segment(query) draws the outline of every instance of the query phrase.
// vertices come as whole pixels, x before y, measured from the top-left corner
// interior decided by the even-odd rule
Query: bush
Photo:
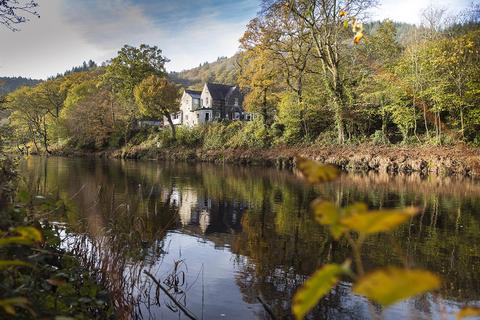
[[[228,141],[228,145],[234,148],[248,147],[253,148],[264,148],[269,146],[269,137],[268,132],[260,118],[257,118],[252,121],[245,123],[241,123],[241,128],[236,135],[232,136],[232,138]]]
[[[315,139],[315,144],[322,145],[336,145],[338,139],[337,132],[332,130],[328,130],[319,134],[316,140]]]
[[[382,130],[376,130],[375,133],[370,136],[370,138],[373,144],[376,145],[381,145],[388,144],[389,142],[388,137],[385,136]]]
[[[191,147],[198,147],[202,145],[204,138],[204,133],[205,127],[198,126],[191,128],[183,126],[177,127],[177,144],[182,146]]]
[[[242,123],[238,121],[234,121],[227,125],[222,123],[214,123],[207,126],[205,132],[203,147],[207,149],[222,149],[227,148],[232,137],[239,133],[242,127]]]

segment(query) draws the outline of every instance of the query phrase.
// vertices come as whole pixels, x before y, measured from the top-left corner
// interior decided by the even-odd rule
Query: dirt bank
[[[317,146],[289,148],[253,149],[226,149],[212,150],[181,148],[146,150],[139,147],[133,147],[127,150],[120,151],[104,154],[104,156],[118,158],[208,162],[221,163],[232,163],[248,165],[260,165],[284,168],[294,167],[294,161],[296,154],[304,157],[317,160],[321,162],[334,164],[346,171],[373,171],[389,173],[407,173],[416,172],[424,174],[445,175],[460,175],[480,178],[480,149],[468,147],[464,145],[452,147],[394,147],[362,145],[360,146],[331,146],[325,147]]]

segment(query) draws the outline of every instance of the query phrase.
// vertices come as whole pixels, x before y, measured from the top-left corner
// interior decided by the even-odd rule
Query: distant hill
[[[187,88],[194,89],[202,89],[203,84],[206,82],[213,82],[234,85],[237,81],[238,68],[237,64],[238,54],[237,54],[230,58],[224,57],[220,57],[214,62],[209,63],[207,62],[202,64],[198,67],[180,72],[171,72],[169,76],[175,82]]]
[[[2,96],[11,92],[23,86],[33,86],[41,82],[41,80],[37,80],[28,78],[18,77],[0,77],[0,96]]]

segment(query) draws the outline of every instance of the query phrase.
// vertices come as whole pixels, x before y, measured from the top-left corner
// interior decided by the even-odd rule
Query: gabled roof
[[[234,90],[237,87],[223,84],[210,83],[207,83],[206,85],[211,95],[214,100],[225,100]]]
[[[198,100],[201,96],[202,91],[201,93],[201,91],[189,90],[185,90],[185,93],[188,94],[194,98],[198,98]]]

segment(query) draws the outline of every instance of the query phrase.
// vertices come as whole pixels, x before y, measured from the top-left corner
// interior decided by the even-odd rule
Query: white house
[[[213,121],[232,120],[243,120],[248,121],[253,119],[253,115],[244,111],[243,106],[243,95],[237,86],[223,85],[225,84],[206,83],[202,91],[185,90],[182,96],[180,104],[180,111],[172,116],[173,124],[182,124],[191,127]]]

